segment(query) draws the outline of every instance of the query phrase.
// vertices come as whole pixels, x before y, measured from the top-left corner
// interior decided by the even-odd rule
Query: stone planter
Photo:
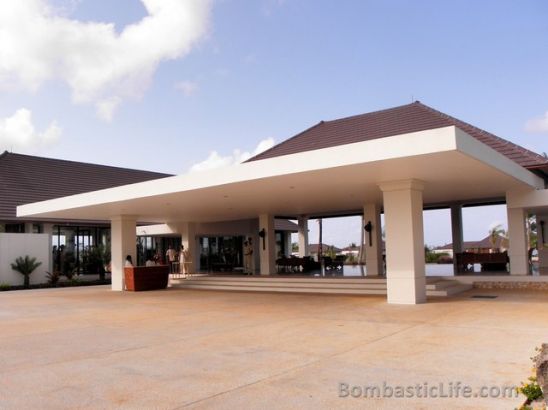
[[[140,291],[164,289],[167,287],[169,274],[169,265],[159,265],[161,266],[141,267],[143,266],[135,267],[125,267],[124,270],[126,290],[131,291]]]

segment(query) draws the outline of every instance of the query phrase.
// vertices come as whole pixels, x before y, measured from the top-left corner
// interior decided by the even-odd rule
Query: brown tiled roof
[[[332,245],[324,244],[322,244],[322,252],[328,252],[331,247],[335,253],[339,252],[342,250],[341,249]],[[314,254],[316,254],[318,250],[318,244],[313,244],[313,243],[308,245],[309,251],[309,253]]]
[[[171,175],[160,173],[99,165],[10,153],[6,151],[0,155],[0,220],[7,221],[16,221],[16,206],[39,201],[91,191],[166,177]]]
[[[531,169],[548,169],[548,159],[542,156],[467,123],[445,114],[416,101],[410,104],[388,109],[330,121],[323,121],[262,153],[248,160],[253,161],[313,150],[331,147],[409,133],[450,126],[455,126],[524,167]]]
[[[490,236],[486,236],[486,237],[479,241],[463,241],[463,249],[467,250],[480,249],[489,249],[493,247],[491,241]],[[502,248],[506,241],[506,239],[499,235],[496,241],[496,248]],[[434,248],[436,250],[448,250],[452,249],[453,245],[454,244],[450,243],[445,245]]]

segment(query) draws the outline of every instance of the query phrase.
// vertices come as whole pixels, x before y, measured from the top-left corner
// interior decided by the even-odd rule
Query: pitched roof
[[[342,250],[341,249],[335,246],[326,244],[322,244],[322,252],[324,252],[324,253],[328,251],[332,248],[332,250],[336,253],[340,252]],[[309,244],[308,247],[309,249],[309,253],[313,254],[317,253],[318,249],[318,244]]]
[[[123,185],[171,176],[167,174],[100,165],[71,161],[46,158],[13,153],[6,151],[0,155],[0,220],[16,220],[16,206],[29,203]]]
[[[455,126],[524,167],[531,169],[548,170],[548,159],[542,156],[476,127],[434,109],[417,101],[410,104],[383,110],[330,121],[322,121],[308,129],[248,160],[253,161],[313,150],[337,146],[403,134],[450,126]]]
[[[478,249],[489,249],[493,247],[491,240],[489,235],[479,241],[463,241],[463,249],[467,250]],[[496,248],[503,248],[506,242],[506,238],[499,235],[496,241]],[[450,243],[445,245],[434,248],[434,250],[451,250],[454,244]]]

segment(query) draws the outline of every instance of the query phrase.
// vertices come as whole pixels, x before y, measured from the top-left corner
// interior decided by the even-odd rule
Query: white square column
[[[510,275],[527,275],[529,272],[528,249],[528,242],[526,224],[526,219],[527,215],[524,208],[507,208],[508,228],[509,249],[508,254],[510,262]]]
[[[199,263],[198,240],[196,232],[196,224],[192,222],[184,222],[178,225],[179,232],[181,233],[181,243],[188,252],[190,256],[190,263],[191,264],[187,265],[188,269],[188,273],[192,274],[198,272],[200,268]]]
[[[51,223],[43,223],[42,226],[42,233],[46,234],[53,235],[53,226],[55,226]]]
[[[462,204],[454,204],[450,206],[451,217],[452,239],[452,243],[454,274],[456,275],[458,272],[456,253],[462,253],[464,249],[463,240]]]
[[[53,233],[53,224],[51,223],[45,223],[43,224],[42,225],[42,233],[50,235],[49,236],[49,246],[50,252],[52,249],[54,244],[53,243],[53,237],[52,239]],[[53,255],[50,259],[48,269],[49,272],[53,272],[54,259]],[[57,243],[55,243],[55,246],[57,246]]]
[[[127,216],[116,216],[111,219],[111,279],[112,283],[111,288],[115,291],[122,291],[125,289],[124,270],[126,256],[130,254],[135,265],[136,261],[136,218]]]
[[[298,218],[298,239],[299,253],[299,257],[309,256],[309,242],[308,235],[309,231],[308,226],[308,217],[302,216]]]
[[[380,206],[371,202],[370,204],[364,205],[364,220],[365,224],[371,223],[371,234],[365,231],[365,245],[364,245],[367,276],[379,276],[383,274],[384,266],[382,258],[382,232]]]
[[[275,265],[275,228],[273,215],[265,214],[261,214],[259,218],[259,232],[264,232],[264,238],[259,235],[258,242],[258,246],[260,258],[260,275],[270,275],[274,274],[276,270]]]
[[[292,248],[293,244],[292,241],[292,237],[291,232],[287,231],[286,231],[284,232],[283,233],[283,237],[285,241],[285,252],[284,256],[288,258],[291,257],[292,253]]]
[[[382,183],[379,186],[383,193],[384,212],[385,216],[387,279],[388,303],[399,304],[414,304],[426,302],[425,260],[423,222],[423,205],[422,192],[425,186],[421,181],[413,180],[405,180]]]

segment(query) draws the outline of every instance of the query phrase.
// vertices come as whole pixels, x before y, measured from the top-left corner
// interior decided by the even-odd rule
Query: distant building
[[[341,249],[332,245],[322,244],[322,253],[325,257],[328,252],[334,252],[335,254],[336,255],[341,253]],[[309,244],[308,247],[309,252],[308,253],[314,260],[318,260],[318,251],[319,245],[317,244]]]
[[[463,242],[463,248],[465,252],[484,253],[489,253],[493,251],[493,245],[491,242],[490,236],[488,236],[483,239],[479,241],[467,241]],[[431,250],[434,253],[442,254],[447,254],[453,258],[453,245],[454,244],[450,243],[445,245],[437,247]],[[496,241],[495,248],[499,251],[503,251],[507,250],[508,246],[508,240],[502,236],[498,236]]]
[[[347,256],[347,257],[350,256],[357,258],[359,256],[360,248],[360,247],[356,245],[352,245],[341,249],[340,252],[340,254]]]

